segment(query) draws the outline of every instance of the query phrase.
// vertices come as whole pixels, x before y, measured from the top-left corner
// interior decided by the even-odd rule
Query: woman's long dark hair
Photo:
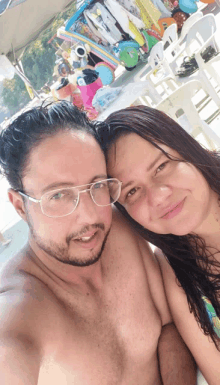
[[[124,208],[119,203],[115,203],[118,208],[145,239],[161,249],[165,255],[174,271],[179,282],[186,294],[190,310],[193,314],[206,335],[210,335],[216,347],[220,350],[220,340],[217,336],[210,320],[203,300],[202,295],[206,296],[212,303],[218,317],[220,317],[220,305],[219,301],[220,281],[220,263],[216,260],[214,256],[217,250],[212,250],[207,247],[204,240],[198,236],[190,234],[183,236],[178,236],[170,234],[163,235],[152,232],[143,227],[131,218]],[[108,149],[116,142],[119,137],[132,133],[137,134],[155,146],[163,144],[177,151],[182,158],[193,165],[201,172],[211,188],[214,191],[220,196],[220,157],[218,151],[209,151],[205,149],[180,126],[173,120],[161,111],[149,107],[141,106],[127,108],[113,113],[107,118],[105,122],[96,124],[101,144],[107,156]]]

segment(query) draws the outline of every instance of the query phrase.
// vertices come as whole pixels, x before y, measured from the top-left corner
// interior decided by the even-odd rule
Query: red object
[[[56,36],[57,38],[57,34],[53,35],[53,36],[47,43],[49,44],[53,41]]]
[[[148,29],[147,32],[148,35],[151,36],[156,37],[154,38],[158,39],[158,41],[162,40],[161,35],[160,37],[159,33],[152,29]]]

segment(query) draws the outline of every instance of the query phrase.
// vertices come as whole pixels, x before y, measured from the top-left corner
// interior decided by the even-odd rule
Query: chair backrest
[[[163,35],[162,40],[164,44],[164,48],[166,49],[166,45],[170,45],[178,40],[177,28],[177,24],[175,23],[173,23],[165,30]]]
[[[184,107],[188,107],[187,103],[191,103],[191,100],[199,90],[203,87],[202,83],[198,80],[196,79],[192,79],[194,80],[190,80],[185,84],[181,85],[180,87],[170,94],[168,89],[166,92],[163,96],[163,101],[161,101],[160,105],[165,105],[171,102],[174,110],[178,110],[180,108],[184,110]],[[157,108],[160,109],[158,104]]]
[[[180,40],[183,40],[187,34],[192,25],[197,21],[203,17],[203,13],[200,11],[196,11],[198,12],[193,13],[184,23],[181,31]]]
[[[212,37],[215,33],[217,29],[215,18],[213,14],[207,14],[192,25],[186,37],[186,47],[189,47],[189,52],[187,53],[191,54],[195,52],[197,48],[199,48],[203,46],[206,41]]]
[[[148,62],[152,68],[153,70],[159,63],[163,62],[164,58],[164,45],[162,41],[159,41],[158,43],[153,46],[150,52],[149,59],[148,57]]]

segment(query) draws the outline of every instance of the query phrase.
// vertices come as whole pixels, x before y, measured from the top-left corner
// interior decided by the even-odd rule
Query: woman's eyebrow
[[[165,154],[162,152],[161,151],[158,155],[147,168],[147,171],[150,171],[155,165]],[[129,181],[128,183],[124,184],[122,184],[122,186],[121,191],[122,191],[129,186],[135,183],[133,182],[135,181]]]
[[[150,171],[155,165],[164,155],[163,151],[162,153],[161,151],[159,154],[152,162],[147,168],[147,171]]]
[[[129,181],[128,183],[124,184],[122,184],[122,186],[121,191],[122,191],[126,188],[134,183],[134,181]]]

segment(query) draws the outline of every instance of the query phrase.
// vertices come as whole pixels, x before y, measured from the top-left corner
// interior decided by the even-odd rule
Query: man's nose
[[[89,191],[88,190],[86,191],[80,192],[79,197],[79,201],[77,206],[75,210],[76,210],[77,217],[80,222],[85,223],[92,224],[97,222],[99,217],[98,212],[98,207],[94,202]]]
[[[155,185],[148,189],[148,196],[149,202],[151,206],[156,207],[164,204],[168,197],[169,198],[172,193],[172,189],[167,185],[161,184],[163,185]]]

